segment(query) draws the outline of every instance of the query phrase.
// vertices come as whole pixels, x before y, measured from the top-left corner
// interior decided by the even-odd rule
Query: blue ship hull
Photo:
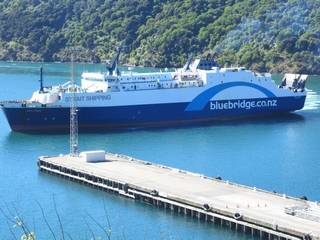
[[[305,96],[298,96],[294,97],[271,98],[259,99],[245,99],[237,100],[209,101],[205,106],[200,109],[193,109],[189,102],[184,103],[157,104],[128,106],[106,107],[82,107],[78,108],[78,112],[79,132],[89,131],[93,132],[98,131],[104,131],[118,129],[143,128],[147,127],[168,126],[179,126],[185,124],[198,124],[218,120],[229,119],[285,113],[295,111],[303,108],[305,100]],[[49,107],[31,108],[26,107],[12,108],[3,107],[4,112],[13,131],[26,132],[65,132],[69,131],[70,108],[53,108]]]

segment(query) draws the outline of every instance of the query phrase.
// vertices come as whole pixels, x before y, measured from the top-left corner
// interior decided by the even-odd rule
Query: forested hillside
[[[0,5],[0,60],[66,61],[70,58],[70,46],[82,46],[79,55],[79,60],[98,62],[111,58],[116,46],[122,45],[127,46],[121,59],[122,63],[138,65],[163,67],[168,66],[176,67],[183,65],[190,53],[197,55],[212,53],[221,65],[242,65],[261,72],[268,71],[278,72],[289,71],[320,74],[320,0],[170,0],[1,0]]]

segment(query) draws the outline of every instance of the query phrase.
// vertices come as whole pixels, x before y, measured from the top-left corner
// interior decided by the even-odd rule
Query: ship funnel
[[[43,81],[43,69],[44,68],[40,67],[40,78],[39,83],[40,81],[40,86],[39,93],[43,93],[44,92]]]
[[[190,54],[186,63],[183,68],[184,71],[186,71],[190,70],[190,65],[192,61],[193,57],[193,54]]]
[[[116,54],[109,65],[106,66],[109,75],[114,75],[114,74],[118,76],[120,75],[120,71],[118,69],[119,58],[121,51],[122,47],[119,47]]]

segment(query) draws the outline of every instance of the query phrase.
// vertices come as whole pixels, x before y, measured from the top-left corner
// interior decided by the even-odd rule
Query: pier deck
[[[215,179],[173,168],[162,166],[120,155],[107,153],[105,162],[90,163],[79,157],[62,156],[54,157],[39,157],[38,164],[40,170],[60,175],[75,181],[91,185],[103,189],[113,191],[125,196],[150,203],[156,206],[161,207],[197,218],[227,226],[235,230],[258,236],[265,239],[320,239],[320,217],[320,204],[311,202],[236,184],[226,181]],[[285,207],[293,207],[304,210],[298,214],[296,213],[291,214],[285,213]]]

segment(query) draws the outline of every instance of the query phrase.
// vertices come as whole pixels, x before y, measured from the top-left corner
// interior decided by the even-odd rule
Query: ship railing
[[[10,100],[6,101],[0,101],[0,106],[3,107],[7,105],[14,104],[21,104],[26,103],[26,101],[20,100]]]
[[[27,102],[24,100],[10,100],[6,101],[0,101],[0,105],[8,104],[19,103]]]
[[[36,102],[28,100],[9,100],[5,101],[0,101],[0,106],[3,107],[7,105],[18,104],[22,104],[20,105],[25,106],[32,103],[39,103],[37,102]]]

